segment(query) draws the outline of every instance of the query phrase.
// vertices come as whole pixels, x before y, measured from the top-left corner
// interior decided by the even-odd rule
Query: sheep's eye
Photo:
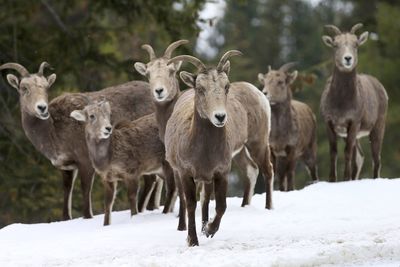
[[[89,115],[90,120],[92,120],[92,122],[95,118],[95,115],[91,114],[92,115]]]
[[[25,95],[29,95],[29,91],[27,87],[25,86],[21,86],[20,88],[22,93]]]

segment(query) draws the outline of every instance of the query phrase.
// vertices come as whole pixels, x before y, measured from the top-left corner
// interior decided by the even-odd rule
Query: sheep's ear
[[[193,88],[195,87],[195,82],[194,75],[190,73],[185,71],[181,71],[180,73],[180,77],[181,79],[188,87]]]
[[[364,44],[368,39],[369,34],[366,30],[366,32],[364,32],[359,36],[358,41],[358,45],[360,46]]]
[[[134,65],[134,67],[138,73],[139,73],[144,76],[146,76],[147,72],[147,68],[145,64],[141,62],[136,62]]]
[[[296,79],[298,75],[298,71],[296,70],[291,73],[288,73],[287,80],[288,78],[288,84],[292,84]]]
[[[230,69],[230,61],[228,60],[224,65],[222,68],[222,71],[226,73],[228,75],[229,75]]]
[[[322,35],[322,39],[326,46],[327,45],[329,47],[334,47],[334,43],[332,38],[329,36],[324,35],[323,37]]]
[[[47,76],[47,80],[48,82],[50,88],[51,86],[55,81],[56,79],[56,74],[51,74],[48,78]]]
[[[261,84],[264,85],[264,75],[261,73],[258,74],[258,79]]]
[[[84,111],[82,110],[75,110],[71,112],[70,116],[76,120],[79,121],[84,121],[82,122],[86,121],[86,115]]]
[[[9,74],[6,76],[8,81],[11,86],[18,90],[19,90],[19,82],[18,78],[14,75],[13,74]]]

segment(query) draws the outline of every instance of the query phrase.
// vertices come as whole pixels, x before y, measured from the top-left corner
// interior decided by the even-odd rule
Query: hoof
[[[192,239],[189,235],[187,238],[187,243],[189,247],[199,246],[199,241],[198,243],[197,237],[193,238]]]
[[[202,234],[205,234],[206,229],[207,225],[208,222],[204,221],[203,223],[202,221],[202,226],[201,230]]]
[[[218,230],[218,228],[211,226],[213,225],[209,223],[205,226],[204,231],[204,233],[208,239],[209,237],[213,238],[213,237]]]
[[[186,225],[178,225],[178,226],[177,230],[180,231],[186,231],[187,229]]]

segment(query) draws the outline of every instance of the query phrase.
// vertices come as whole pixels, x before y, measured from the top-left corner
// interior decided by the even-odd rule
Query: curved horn
[[[30,74],[27,70],[26,68],[21,65],[17,63],[7,63],[0,66],[0,70],[7,69],[13,69],[15,70],[23,77],[29,76]]]
[[[37,74],[41,76],[43,76],[44,68],[48,67],[49,68],[50,68],[50,64],[49,64],[46,62],[42,62],[39,68],[39,70]]]
[[[362,27],[363,27],[363,24],[362,23],[358,23],[352,27],[350,31],[351,34],[355,34],[356,31]]]
[[[237,50],[230,50],[226,52],[221,58],[217,66],[217,70],[221,70],[224,65],[229,58],[233,56],[243,55],[241,54],[243,53]]]
[[[279,68],[279,71],[286,72],[290,69],[296,65],[297,65],[297,62],[291,62],[287,63],[283,65]]]
[[[339,35],[343,33],[341,31],[337,26],[333,25],[326,25],[324,26],[327,30],[331,30],[334,34],[335,32],[335,35]]]
[[[206,69],[206,67],[203,62],[199,59],[193,56],[187,55],[179,55],[169,60],[167,64],[170,65],[168,64],[174,63],[180,61],[186,61],[192,64],[200,70],[200,71]]]
[[[156,58],[155,52],[154,51],[152,47],[152,46],[149,45],[149,44],[145,44],[141,46],[141,48],[147,51],[150,57],[150,61]]]
[[[164,53],[164,57],[168,59],[170,59],[173,51],[178,47],[181,45],[189,43],[189,41],[187,40],[178,40],[178,41],[171,43],[166,49]]]

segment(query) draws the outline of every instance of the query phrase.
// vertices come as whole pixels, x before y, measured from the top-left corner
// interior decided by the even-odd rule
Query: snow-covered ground
[[[228,208],[223,218],[219,232],[211,240],[199,234],[200,247],[190,248],[186,247],[186,232],[176,232],[177,221],[176,214],[165,215],[158,211],[150,212],[130,218],[128,211],[114,212],[112,226],[102,227],[103,216],[99,215],[90,220],[76,219],[72,221],[33,225],[15,224],[0,229],[0,266],[193,266],[372,266],[400,266],[400,179],[389,180],[385,179],[365,180],[330,184],[323,182],[312,185],[302,190],[288,193],[274,192],[274,211],[264,210],[264,195],[255,195],[251,206],[240,209],[241,198],[228,198]],[[198,206],[198,229],[200,226],[200,215]]]

